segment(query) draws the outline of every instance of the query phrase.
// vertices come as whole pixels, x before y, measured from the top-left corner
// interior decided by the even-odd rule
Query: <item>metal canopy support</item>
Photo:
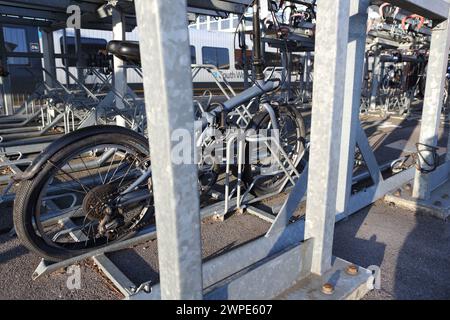
[[[448,17],[447,13],[449,9],[449,3],[445,0],[393,0],[389,0],[390,3],[401,8],[420,15],[425,17],[431,19],[439,21],[446,20]]]
[[[202,9],[209,10],[217,12],[223,12],[241,14],[245,11],[247,5],[249,5],[253,0],[188,0],[187,2],[189,7],[195,9]]]
[[[69,69],[69,60],[67,57],[68,52],[67,37],[67,30],[65,27],[63,30],[62,42],[63,40],[63,52],[65,56],[65,57],[63,60],[64,64],[66,84],[70,84]]]
[[[4,111],[6,115],[13,115],[13,108],[11,94],[11,90],[9,77],[0,77],[0,106]],[[0,23],[0,63],[4,70],[4,71],[8,71],[7,64],[7,55],[4,43],[4,38],[3,27]]]
[[[348,202],[350,198],[353,179],[354,158],[356,146],[357,125],[359,125],[359,115],[360,103],[364,73],[364,66],[365,48],[367,24],[367,11],[370,1],[368,0],[352,0],[350,11],[350,28],[347,51],[347,67],[345,85],[345,91],[341,145],[341,151],[339,185],[338,193],[337,208],[338,212],[346,212]]]
[[[124,68],[125,64],[124,61],[115,56],[113,57],[114,71],[114,85],[115,89],[123,98],[127,93],[127,70],[128,69]],[[120,10],[115,8],[112,10],[113,32],[113,40],[117,40],[122,41],[126,40],[126,22],[124,16]],[[121,99],[116,99],[115,104],[118,109],[125,109],[124,103]],[[122,117],[118,116],[116,120],[117,125],[125,126],[125,121]]]
[[[338,189],[341,146],[341,133],[345,86],[344,82],[346,71],[350,0],[337,1],[333,0],[322,0],[318,2],[314,78],[322,81],[314,81],[313,98],[313,109],[311,133],[311,139],[310,172],[308,180],[308,184],[305,239],[314,238],[314,243],[311,272],[315,274],[322,275],[331,268],[333,238],[337,201],[336,190]]]
[[[161,299],[202,299],[202,277],[199,198],[197,187],[197,167],[192,164],[174,164],[172,151],[176,143],[170,140],[173,130],[186,130],[192,138],[194,134],[194,122],[192,110],[192,87],[188,28],[186,16],[186,0],[159,1],[135,0],[139,31],[142,36],[140,45],[144,75],[144,85],[153,175],[152,179],[155,203],[161,291]],[[193,160],[193,149],[191,153]]]
[[[76,58],[77,77],[79,81],[84,81],[81,63],[82,54],[81,37],[81,30],[79,29],[74,29],[75,46]]]
[[[425,98],[424,99],[422,120],[421,127],[420,143],[429,146],[436,146],[438,142],[438,131],[443,103],[445,77],[447,69],[450,40],[450,25],[447,19],[438,25],[433,29],[427,75]],[[430,185],[431,175],[417,171],[414,182],[413,197],[423,200],[430,199],[432,189]],[[422,153],[427,163],[432,163],[433,156],[431,151]],[[428,165],[423,161],[420,162],[421,168],[429,169]]]
[[[380,56],[381,51],[380,50],[377,46],[374,52],[374,54],[372,72],[371,90],[370,97],[370,104],[369,109],[371,110],[375,110],[377,106],[377,101],[379,85],[381,81],[382,68]]]
[[[310,75],[312,67],[311,54],[311,52],[307,52],[305,53],[304,64],[303,82],[302,93],[302,97],[304,98],[306,97],[310,87]]]
[[[44,73],[45,80],[48,85],[53,88],[55,85],[53,79],[56,79],[56,67],[55,56],[54,43],[53,32],[45,29],[41,29],[42,38],[43,64],[45,69],[49,72],[50,76],[46,73]]]
[[[17,24],[11,20],[14,19],[19,23],[36,26],[37,25],[50,28],[54,30],[63,29],[66,25],[67,15],[66,11],[69,6],[75,4],[80,7],[82,15],[81,20],[84,29],[105,30],[110,30],[111,22],[110,17],[100,19],[97,11],[110,4],[105,4],[106,0],[79,0],[75,1],[71,0],[16,0],[12,1],[0,1],[0,11],[3,15],[0,20]],[[132,1],[119,0],[119,4],[122,10],[126,12],[129,17],[127,19],[129,30],[130,31],[135,27],[135,20],[132,16],[134,15],[134,9]]]

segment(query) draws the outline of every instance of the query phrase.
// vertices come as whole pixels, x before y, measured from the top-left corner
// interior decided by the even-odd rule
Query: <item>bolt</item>
[[[406,191],[411,191],[412,189],[412,185],[410,184],[406,184],[404,188]]]
[[[332,284],[328,283],[327,283],[322,286],[322,293],[327,294],[325,295],[330,295],[334,293],[334,286]]]
[[[442,206],[442,203],[440,201],[436,201],[435,203],[434,201],[434,205],[440,207]]]
[[[129,288],[131,293],[135,293],[137,289],[135,289],[137,288],[133,286]]]
[[[399,197],[401,196],[401,189],[399,189],[395,191],[394,196]]]
[[[443,196],[442,194],[442,199],[449,199],[449,195],[448,194],[444,194]]]
[[[355,265],[351,265],[347,267],[346,272],[349,276],[350,275],[354,276],[358,274],[359,270],[357,266]]]

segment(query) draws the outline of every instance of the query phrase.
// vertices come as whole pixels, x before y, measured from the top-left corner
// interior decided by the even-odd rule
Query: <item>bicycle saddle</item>
[[[134,64],[140,65],[141,61],[140,57],[139,44],[137,41],[119,41],[115,40],[109,42],[107,48],[108,53],[113,55],[126,62]]]

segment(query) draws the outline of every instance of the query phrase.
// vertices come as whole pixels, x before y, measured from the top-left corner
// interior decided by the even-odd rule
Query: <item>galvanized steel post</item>
[[[140,46],[144,76],[145,98],[153,174],[153,186],[155,203],[161,290],[161,299],[202,299],[202,278],[199,200],[197,185],[197,166],[193,164],[173,164],[172,149],[176,143],[170,138],[174,129],[184,129],[194,136],[192,85],[186,0],[153,0],[135,0],[136,11],[140,37]]]
[[[425,96],[423,106],[423,110],[421,126],[421,132],[419,142],[424,145],[431,146],[437,146],[438,140],[438,132],[443,104],[444,86],[448,62],[450,39],[450,25],[448,20],[447,20],[433,27],[427,75]],[[414,183],[413,196],[419,199],[426,200],[431,198],[430,175],[417,170]],[[433,161],[433,155],[431,151],[421,153],[425,160],[420,162],[421,168],[425,168]]]
[[[52,76],[50,77],[46,74],[44,74],[45,80],[47,84],[51,87],[55,86],[53,79],[56,79],[57,71],[56,73],[56,68],[55,53],[54,44],[53,31],[43,29],[41,33],[42,35],[42,45],[43,61],[44,67],[48,72]]]
[[[114,86],[116,91],[123,97],[127,94],[127,70],[124,61],[115,56],[114,56],[113,60],[114,70]],[[126,24],[125,17],[119,9],[113,7],[112,14],[113,36],[113,40],[124,41],[126,40]],[[124,103],[121,99],[117,98],[115,100],[115,104],[118,109],[125,109]],[[125,120],[121,117],[117,115],[116,121],[117,125],[125,126]]]
[[[13,110],[10,79],[9,77],[4,77],[0,76],[0,106],[4,111],[4,115],[11,115],[14,113]],[[4,25],[0,24],[0,65],[3,67],[4,71],[8,71],[8,66],[7,55],[4,36],[4,31],[3,26]]]
[[[346,69],[349,28],[349,18],[350,0],[337,1],[333,0],[322,0],[318,2],[315,53],[314,82],[312,116],[310,168],[308,184],[305,239],[314,238],[314,244],[311,272],[321,275],[331,268],[332,249],[337,200],[341,147],[342,118],[344,106],[344,96]]]
[[[351,192],[356,142],[357,126],[359,123],[359,113],[364,72],[364,67],[367,27],[369,0],[351,0],[350,15],[350,25],[347,55],[347,68],[345,82],[345,90],[341,144],[341,153],[339,177],[337,207],[338,212],[346,212]]]

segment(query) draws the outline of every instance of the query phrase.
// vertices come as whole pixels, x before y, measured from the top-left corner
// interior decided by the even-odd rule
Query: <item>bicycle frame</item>
[[[253,9],[254,48],[254,59],[255,77],[256,79],[253,86],[230,98],[226,95],[228,99],[222,104],[223,110],[228,113],[249,102],[256,98],[260,97],[276,89],[280,84],[281,80],[265,80],[264,71],[264,66],[262,57],[261,46],[260,9],[260,1],[256,0]],[[151,169],[149,168],[145,173],[120,195],[125,195],[136,189],[139,185],[151,177]],[[274,131],[278,129],[277,119],[275,112],[269,103],[263,101],[262,105],[269,114]],[[211,119],[215,119],[217,115],[217,111],[210,112],[214,117],[206,117],[204,111],[202,119],[205,124],[202,129],[203,132],[198,136],[207,138],[206,131],[211,124]],[[211,69],[215,67],[211,66],[208,66],[194,65],[194,78],[201,68]],[[219,84],[219,88],[224,92],[224,88]],[[218,83],[217,78],[215,83]],[[227,83],[225,79],[225,86]]]
[[[255,98],[259,97],[268,92],[274,90],[277,86],[274,81],[259,81],[258,85],[255,85],[244,91],[232,98],[223,103],[224,109],[228,112],[235,110],[238,107],[250,101]],[[150,168],[146,171],[135,181],[125,190],[119,195],[123,196],[128,194],[133,191],[141,184],[151,177],[151,170]],[[275,113],[273,109],[268,102],[262,104],[270,116],[274,129],[278,129],[277,121]],[[200,136],[204,136],[203,133],[205,133],[208,127],[207,125]]]

